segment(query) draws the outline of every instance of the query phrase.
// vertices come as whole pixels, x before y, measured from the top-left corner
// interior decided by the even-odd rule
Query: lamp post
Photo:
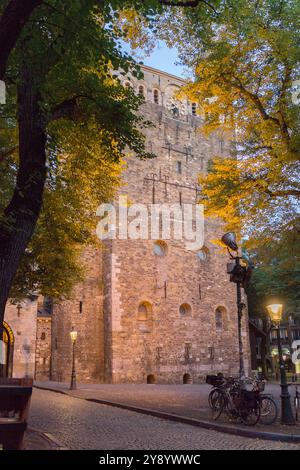
[[[227,273],[230,274],[230,281],[236,283],[237,303],[238,325],[238,333],[239,355],[239,377],[242,379],[245,375],[244,360],[243,353],[242,330],[242,321],[243,309],[245,306],[242,301],[241,292],[241,287],[244,286],[248,271],[249,272],[246,267],[241,264],[242,257],[238,256],[238,254],[234,257],[230,250],[230,249],[238,253],[238,246],[236,242],[236,235],[232,232],[228,232],[222,236],[221,241],[227,248],[231,260],[234,260],[234,263],[227,263]]]
[[[70,335],[72,343],[72,370],[71,379],[70,390],[76,390],[77,386],[76,382],[76,378],[75,359],[75,345],[77,338],[77,330],[76,332],[72,326],[72,332],[71,330]]]
[[[288,386],[286,377],[285,366],[283,357],[281,341],[280,334],[280,323],[282,316],[283,306],[277,299],[273,302],[270,302],[266,307],[272,322],[276,328],[277,334],[278,353],[279,361],[280,376],[281,398],[281,423],[284,424],[291,425],[295,424],[295,420],[292,411],[290,400],[290,395],[288,390]]]

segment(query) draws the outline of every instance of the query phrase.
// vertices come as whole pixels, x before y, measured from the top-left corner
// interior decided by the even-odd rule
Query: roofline
[[[140,67],[150,72],[155,72],[153,73],[164,75],[180,81],[183,83],[187,83],[187,80],[172,74],[155,68],[142,64],[140,64]]]

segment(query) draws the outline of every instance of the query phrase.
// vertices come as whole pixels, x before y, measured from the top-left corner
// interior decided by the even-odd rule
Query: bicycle
[[[206,383],[207,383],[213,387],[209,394],[208,399],[208,403],[210,408],[212,409],[213,405],[212,404],[213,397],[216,392],[220,389],[224,388],[225,387],[227,382],[222,373],[218,373],[217,375],[207,375],[206,378]]]
[[[240,419],[245,425],[255,425],[258,421],[260,417],[260,408],[259,391],[250,391],[243,389],[240,379],[226,378],[221,384],[217,384],[218,380],[212,378],[214,376],[209,376],[210,378],[207,378],[207,383],[211,383],[214,387],[211,393],[210,400],[210,404],[212,412],[212,419],[217,420],[224,411],[231,419]]]
[[[245,380],[252,385],[252,390],[256,390],[259,392],[260,406],[260,418],[259,420],[262,424],[269,425],[273,424],[277,419],[278,415],[278,408],[276,403],[271,394],[265,394],[261,393],[265,388],[265,381],[260,379],[256,377],[256,378],[252,379],[248,378]]]

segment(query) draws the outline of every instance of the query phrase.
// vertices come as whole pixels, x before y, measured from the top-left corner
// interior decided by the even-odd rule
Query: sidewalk
[[[45,389],[98,403],[132,410],[137,412],[207,428],[244,436],[257,438],[300,442],[300,423],[293,426],[282,426],[279,421],[273,425],[269,426],[259,424],[254,427],[249,427],[236,422],[229,422],[228,418],[222,415],[217,422],[211,420],[211,416],[207,401],[208,394],[211,388],[208,384],[181,385],[117,384],[79,384],[77,390],[69,391],[69,384],[48,381],[46,382],[35,382],[36,387]],[[271,393],[278,404],[280,404],[280,388],[278,384],[267,384],[265,393]],[[293,398],[293,389],[291,393]]]

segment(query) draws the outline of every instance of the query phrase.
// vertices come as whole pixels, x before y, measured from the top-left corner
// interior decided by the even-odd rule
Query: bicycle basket
[[[224,379],[223,375],[207,375],[206,378],[206,383],[216,387],[216,386],[220,386],[223,383]]]

